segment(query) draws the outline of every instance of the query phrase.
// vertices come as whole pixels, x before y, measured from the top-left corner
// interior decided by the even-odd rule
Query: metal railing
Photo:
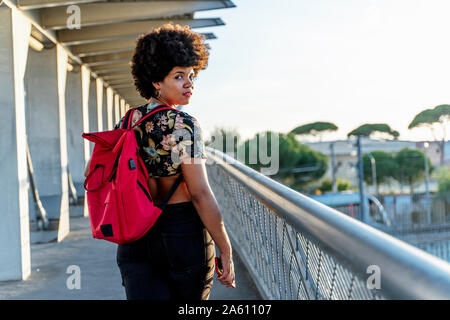
[[[450,264],[408,244],[307,197],[259,173],[217,150],[207,148],[208,159],[207,168],[209,182],[220,207],[233,247],[245,264],[264,299],[450,299]]]

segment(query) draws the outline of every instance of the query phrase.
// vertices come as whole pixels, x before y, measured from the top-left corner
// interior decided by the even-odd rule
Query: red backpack
[[[132,128],[131,123],[132,115],[135,109],[130,109],[125,115],[121,128],[109,131],[82,134],[83,138],[95,143],[89,168],[89,173],[84,182],[92,232],[94,238],[107,240],[118,244],[122,244],[134,241],[140,238],[153,226],[163,210],[169,199],[175,191],[182,179],[182,175],[180,175],[159,207],[155,205],[152,199],[147,182],[149,177],[143,161],[139,155],[138,146],[133,128],[155,112],[166,109],[177,110],[169,107],[157,108],[138,121]]]

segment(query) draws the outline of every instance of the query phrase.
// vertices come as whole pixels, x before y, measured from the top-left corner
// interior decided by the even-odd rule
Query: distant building
[[[301,142],[312,149],[320,152],[330,157],[331,151],[330,145],[334,144],[335,165],[337,166],[335,174],[336,178],[349,180],[353,186],[358,186],[357,168],[356,167],[357,161],[356,138],[345,140],[330,141],[314,142]],[[432,141],[423,141],[419,142],[413,141],[389,140],[377,140],[363,137],[361,140],[362,150],[363,154],[369,152],[379,150],[391,153],[395,153],[405,148],[425,150],[428,157],[437,170],[440,165],[440,153],[438,142]],[[379,185],[379,193],[386,193],[393,192],[400,193],[409,193],[409,186],[403,185],[392,179],[389,185]],[[447,141],[444,146],[444,165],[450,165],[450,141]],[[415,187],[415,192],[425,192],[425,182]],[[430,176],[430,191],[434,191],[438,188],[436,183]],[[331,178],[331,164],[329,163],[328,169],[322,179],[327,178]],[[371,185],[367,186],[365,183],[365,190],[370,193],[374,193],[374,187]],[[425,149],[425,142],[429,142],[429,146]]]
[[[426,150],[426,154],[430,159],[432,163],[436,168],[440,166],[440,153],[439,142],[435,141],[419,141],[421,142],[416,142],[416,148],[422,150]],[[450,141],[446,141],[444,145],[444,160],[443,165],[449,166],[450,164]],[[429,144],[428,148],[425,148],[425,143]]]

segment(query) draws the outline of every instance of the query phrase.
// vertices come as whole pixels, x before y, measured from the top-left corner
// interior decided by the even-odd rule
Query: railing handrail
[[[251,193],[298,231],[313,238],[320,246],[363,279],[368,277],[367,268],[371,265],[379,266],[381,273],[381,286],[380,291],[386,296],[393,299],[450,299],[450,264],[419,249],[316,201],[265,176],[220,151],[207,147],[209,159],[226,170],[231,176],[246,186]]]

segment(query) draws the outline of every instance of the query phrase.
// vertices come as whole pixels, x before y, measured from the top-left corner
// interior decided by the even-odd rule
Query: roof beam
[[[85,63],[90,66],[94,66],[112,63],[114,62],[127,61],[131,61],[134,53],[134,50],[128,50],[130,51],[126,51],[117,53],[105,54],[99,55],[89,56],[82,58],[83,63]]]
[[[90,67],[92,68],[90,69],[98,74],[105,73],[105,71],[107,71],[119,69],[127,69],[131,71],[131,67],[129,63],[130,62],[122,62],[120,63],[114,63]]]
[[[184,25],[188,25],[192,28],[210,27],[224,25],[224,22],[219,18],[212,18],[208,19],[175,19],[171,20],[167,19],[148,20],[140,21],[125,22],[113,24],[85,27],[81,30],[59,30],[57,33],[59,41],[68,45],[81,44],[110,40],[133,35],[136,36],[140,35],[171,21],[177,24]]]
[[[80,57],[85,57],[91,55],[111,53],[118,52],[128,51],[136,46],[136,40],[138,39],[134,38],[127,38],[118,40],[114,40],[106,41],[98,43],[86,44],[71,46],[71,51],[76,55]]]
[[[235,7],[232,1],[206,0],[199,0],[191,1],[185,0],[177,1],[153,1],[121,2],[91,3],[79,5],[81,14],[80,17],[80,27],[112,23],[123,22],[132,20],[147,19],[156,19],[192,13],[199,11],[221,9]],[[68,17],[65,7],[41,8],[41,23],[44,28],[57,30],[67,28],[66,21]]]
[[[101,77],[105,82],[112,81],[128,79],[132,80],[132,78],[131,73],[127,74],[128,73],[118,73],[120,74],[110,75],[102,75]]]
[[[135,95],[140,96],[138,92],[134,87],[131,87],[129,88],[115,89],[116,92],[122,95],[123,94],[137,94]]]
[[[124,66],[126,67],[119,67],[111,69],[104,70],[98,71],[94,71],[98,76],[115,74],[124,72],[125,73],[131,73],[131,68],[128,66]]]
[[[98,67],[102,66],[107,67],[107,65],[114,64],[129,64],[131,61],[131,57],[129,57],[129,58],[113,60],[110,60],[93,63],[87,63],[87,64],[91,69],[96,66]]]
[[[111,86],[126,84],[129,84],[130,86],[134,86],[134,80],[130,78],[124,78],[122,79],[110,80],[106,83]]]
[[[117,70],[109,70],[101,72],[94,72],[103,78],[108,77],[112,77],[116,76],[120,77],[123,76],[123,77],[127,76],[131,76],[131,69],[128,67],[127,69],[117,68]]]
[[[34,9],[47,8],[61,6],[68,6],[74,4],[78,5],[82,3],[101,2],[105,2],[109,0],[17,0],[17,5],[20,9],[25,10],[30,10]]]
[[[136,36],[122,39],[106,41],[95,43],[84,44],[71,46],[71,52],[80,57],[84,57],[101,54],[114,53],[128,51],[135,48],[137,40]],[[216,36],[212,33],[202,33],[205,37],[206,40],[216,39]]]
[[[110,85],[114,90],[121,89],[133,89],[134,87],[134,85],[133,84],[126,83],[122,84]]]

